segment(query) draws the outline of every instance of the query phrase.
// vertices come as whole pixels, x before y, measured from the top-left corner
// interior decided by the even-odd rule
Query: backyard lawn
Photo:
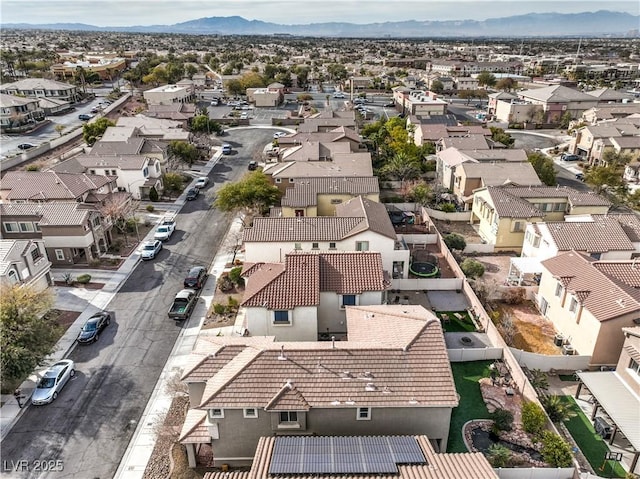
[[[442,321],[443,327],[445,332],[475,332],[476,330],[471,320],[467,311],[438,311],[437,316],[442,320],[443,315],[447,315],[449,321]],[[455,314],[461,315],[462,319],[458,319]]]
[[[605,453],[609,451],[608,445],[600,436],[596,434],[592,424],[576,403],[573,397],[569,396],[563,396],[562,400],[570,406],[576,415],[564,423],[580,449],[591,465],[594,470],[599,476],[608,478],[612,477],[625,478],[625,472],[621,465],[615,461],[607,461],[603,471],[600,469],[603,465]]]
[[[482,398],[478,381],[483,377],[489,377],[490,373],[489,367],[493,361],[475,361],[473,362],[467,362],[451,363],[452,370],[457,391],[460,397],[460,403],[458,407],[453,410],[450,427],[447,452],[453,453],[468,452],[462,436],[462,427],[467,421],[475,419],[488,419],[490,415]]]

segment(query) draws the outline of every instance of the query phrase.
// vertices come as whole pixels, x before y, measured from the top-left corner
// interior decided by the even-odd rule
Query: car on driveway
[[[201,266],[193,266],[189,271],[185,277],[183,284],[185,288],[196,289],[200,289],[204,284],[206,280],[207,274],[206,269]]]
[[[197,188],[190,188],[187,193],[186,198],[186,200],[191,201],[196,200],[199,194],[199,189]]]
[[[17,146],[17,148],[23,150],[27,150],[35,147],[37,145],[35,145],[31,143],[22,143]]]
[[[55,400],[70,378],[75,376],[74,361],[66,359],[56,363],[45,372],[39,381],[31,397],[31,403],[34,405],[41,405],[48,404]]]
[[[99,334],[110,324],[111,316],[109,312],[102,311],[91,316],[84,324],[76,340],[77,342],[86,344],[97,341],[99,338]]]
[[[248,165],[248,170],[252,171],[257,170],[258,166],[258,165],[257,161],[253,160],[251,160]]]
[[[175,227],[175,222],[172,226],[171,224],[159,225],[156,229],[154,235],[155,240],[165,241],[169,240],[174,231]]]
[[[209,178],[207,177],[200,177],[198,178],[197,178],[195,184],[194,182],[194,187],[200,189],[206,187],[209,181]]]
[[[78,117],[79,119],[83,121],[87,121],[93,118],[95,116],[92,114],[80,114]]]
[[[222,147],[222,153],[225,155],[229,154],[232,152],[232,148],[231,145],[227,144],[223,144]]]
[[[581,159],[582,158],[578,155],[574,154],[562,154],[561,159],[563,161],[580,161]]]
[[[162,242],[159,240],[154,240],[152,241],[148,241],[144,242],[142,247],[141,254],[141,258],[144,260],[151,260],[155,258],[158,253],[162,250]]]

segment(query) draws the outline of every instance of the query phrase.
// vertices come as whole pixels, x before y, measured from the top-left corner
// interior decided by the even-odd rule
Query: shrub
[[[522,304],[525,300],[526,296],[526,292],[524,288],[513,287],[506,290],[503,294],[502,298],[504,302],[508,304],[515,305]]]
[[[457,250],[461,251],[465,249],[466,245],[466,240],[462,235],[455,233],[451,233],[444,236],[443,239],[444,242],[450,250]]]
[[[213,306],[213,310],[215,314],[220,315],[225,314],[226,310],[226,306],[220,303],[214,303]]]
[[[244,277],[243,279],[241,275],[242,273],[242,267],[234,267],[229,271],[228,276],[231,281],[235,284],[239,286],[243,286],[244,284]]]
[[[478,261],[472,258],[467,258],[459,265],[465,275],[469,278],[473,278],[472,279],[480,277],[484,274],[485,270],[484,265]]]
[[[91,275],[87,274],[82,274],[77,277],[76,280],[78,283],[85,284],[89,283],[91,279]]]
[[[440,205],[440,210],[444,212],[455,212],[456,210],[456,206],[452,203],[444,203]]]
[[[499,444],[492,444],[489,449],[487,455],[488,455],[488,459],[493,467],[498,468],[506,466],[511,456],[511,452],[506,446]]]
[[[149,204],[149,205],[146,206],[146,210],[151,213],[152,212],[156,209],[155,208],[154,206]]]
[[[229,296],[228,299],[228,309],[231,311],[237,311],[239,306],[239,301],[235,298],[233,296]]]
[[[128,218],[126,221],[126,230],[128,233],[132,233],[136,231],[137,223],[137,219],[133,218]]]
[[[154,202],[158,201],[159,197],[158,193],[155,187],[152,186],[150,189],[149,194],[149,200],[153,202]]]
[[[569,404],[563,401],[561,397],[556,395],[550,395],[552,396],[545,397],[542,402],[544,408],[552,422],[557,423],[564,422],[575,416],[576,414],[571,408]]]
[[[546,420],[546,416],[544,410],[534,402],[525,402],[521,407],[523,429],[529,433],[537,436],[541,434],[545,426]]]
[[[218,288],[223,292],[228,292],[234,289],[234,282],[230,279],[229,274],[225,272],[220,277],[218,281]]]
[[[497,409],[492,413],[491,418],[494,422],[494,427],[496,431],[511,431],[514,418],[512,413],[510,411],[503,409]]]
[[[544,461],[553,467],[569,467],[572,462],[572,454],[570,445],[566,442],[556,433],[549,431],[544,431],[542,438],[542,442],[543,446],[541,451]]]
[[[26,171],[38,171],[40,170],[40,166],[35,164],[31,164],[26,167]]]

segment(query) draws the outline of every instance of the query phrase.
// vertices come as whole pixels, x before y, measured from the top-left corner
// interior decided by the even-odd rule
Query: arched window
[[[12,284],[16,284],[19,283],[19,279],[18,274],[15,270],[11,269],[13,270],[9,270],[8,275],[7,274],[10,283]]]

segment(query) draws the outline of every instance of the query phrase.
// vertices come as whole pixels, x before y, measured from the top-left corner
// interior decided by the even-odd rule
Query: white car
[[[276,139],[286,136],[288,134],[285,132],[277,132],[273,134],[273,138]]]
[[[148,241],[143,244],[141,252],[141,258],[144,260],[151,260],[155,258],[158,253],[162,250],[162,242],[159,240],[152,241]]]
[[[31,403],[34,405],[41,405],[48,404],[55,400],[70,378],[75,376],[74,361],[66,359],[56,363],[45,372],[37,385],[31,397]]]
[[[193,186],[196,188],[201,189],[205,187],[208,183],[209,181],[208,177],[198,177],[196,180],[196,181]]]
[[[166,241],[169,240],[174,230],[173,226],[171,225],[159,225],[156,229],[154,235],[154,239],[162,241]]]

